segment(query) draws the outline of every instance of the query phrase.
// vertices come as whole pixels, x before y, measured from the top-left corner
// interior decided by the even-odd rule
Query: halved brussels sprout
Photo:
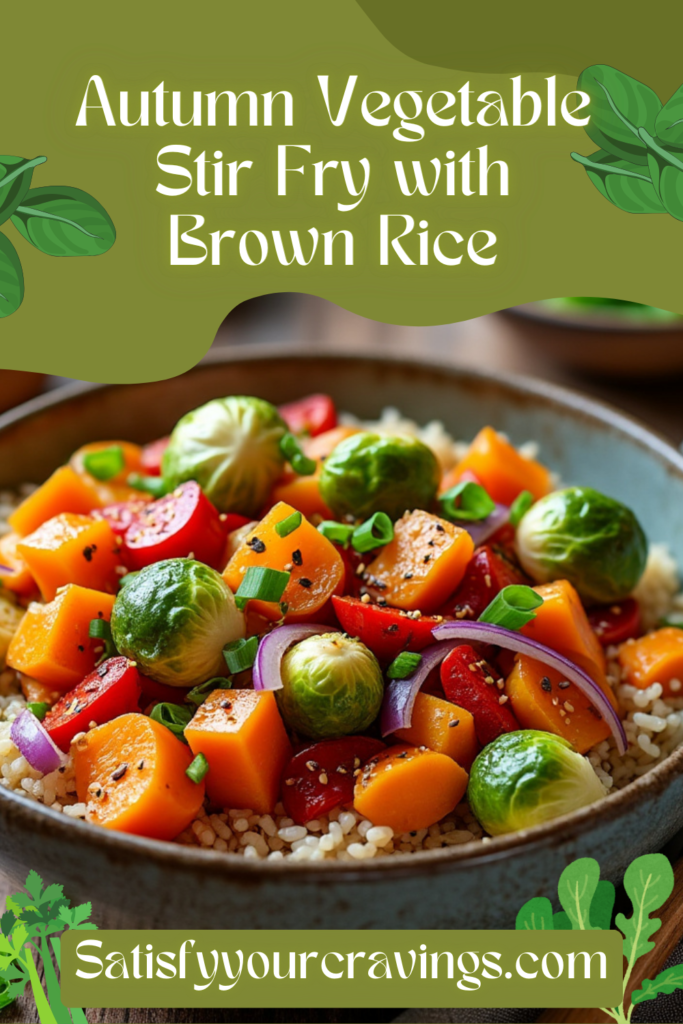
[[[473,763],[467,794],[471,809],[477,819],[491,835],[504,834],[537,825],[592,803],[604,797],[605,790],[587,758],[577,753],[566,739],[550,733],[533,730],[521,730],[503,734],[483,749]]]
[[[523,517],[518,527],[516,542],[518,556],[523,569],[538,583],[559,579],[568,579],[585,601],[597,603],[609,603],[622,599],[631,593],[644,572],[647,556],[647,542],[640,524],[632,511],[620,502],[587,487],[573,487],[553,492],[536,502]]]
[[[337,631],[307,638],[290,649],[283,659],[281,671],[284,686],[276,695],[281,712],[288,725],[302,735],[314,738],[336,737],[361,732],[373,722],[379,712],[384,692],[382,673],[376,658],[363,643]]]
[[[113,640],[120,653],[136,661],[142,673],[157,681],[174,686],[192,686],[218,675],[226,675],[226,666],[222,651],[225,644],[243,637],[245,632],[244,616],[236,607],[233,595],[218,572],[195,560],[178,558],[165,560],[143,568],[120,590],[114,605],[111,622]]]
[[[439,464],[432,450],[416,438],[361,432],[347,438],[338,444],[324,462],[320,482],[320,492],[325,502],[337,516],[351,515],[358,518],[366,518],[380,510],[395,520],[409,510],[430,508],[434,502],[440,481]]]
[[[185,415],[177,423],[163,457],[162,470],[164,480],[170,489],[188,480],[196,480],[206,495],[219,509],[252,517],[258,514],[266,500],[273,484],[281,474],[285,459],[280,449],[280,443],[287,429],[276,408],[268,402],[255,397],[232,396],[213,400]]]

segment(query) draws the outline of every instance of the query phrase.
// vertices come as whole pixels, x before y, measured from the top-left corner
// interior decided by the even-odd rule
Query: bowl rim
[[[407,856],[373,858],[358,862],[329,860],[292,862],[288,860],[258,861],[234,854],[148,838],[96,827],[47,806],[0,785],[0,808],[20,825],[38,824],[68,840],[78,840],[83,847],[101,847],[105,853],[141,855],[170,867],[194,869],[201,868],[203,873],[260,880],[281,875],[315,881],[328,874],[342,875],[357,881],[376,879],[378,872],[394,878],[426,871],[466,870],[471,863],[489,865],[520,851],[531,853],[583,835],[597,823],[618,819],[628,806],[652,800],[683,773],[683,745],[652,770],[598,802],[529,829],[454,846],[420,851]],[[524,375],[462,367],[445,358],[391,353],[373,348],[357,353],[331,346],[319,347],[312,343],[259,342],[246,346],[215,348],[186,373],[191,374],[212,365],[258,362],[263,359],[288,361],[314,358],[320,362],[383,364],[392,369],[435,371],[467,383],[496,386],[521,398],[531,398],[550,408],[557,405],[575,416],[626,436],[683,480],[683,455],[662,435],[623,411],[575,390]],[[36,397],[0,416],[0,437],[5,430],[93,392],[126,387],[138,387],[147,382],[115,384],[76,381]]]

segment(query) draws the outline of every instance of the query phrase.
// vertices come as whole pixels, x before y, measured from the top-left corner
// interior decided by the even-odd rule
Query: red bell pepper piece
[[[370,603],[364,603],[356,597],[342,596],[333,596],[332,601],[337,618],[344,632],[361,640],[375,655],[382,663],[389,663],[404,650],[419,651],[435,642],[431,630],[443,620],[437,617],[425,616],[416,619],[397,609]]]
[[[156,476],[161,476],[162,457],[170,441],[170,437],[164,437],[148,444],[143,447],[141,459],[142,470],[145,475]]]
[[[487,663],[480,660],[474,649],[468,645],[459,645],[448,654],[441,666],[441,680],[446,699],[469,711],[473,716],[476,735],[480,745],[486,746],[503,733],[519,730],[520,726],[506,702],[500,703],[503,694],[496,684],[495,678]]]
[[[642,635],[640,608],[637,601],[631,597],[611,605],[600,605],[589,609],[587,613],[589,621],[601,645],[606,647],[623,643],[627,640]]]
[[[440,610],[441,614],[461,618],[477,619],[497,594],[506,586],[528,582],[520,570],[494,551],[490,545],[486,544],[476,549],[466,568],[464,576],[456,592]]]
[[[130,526],[138,522],[145,510],[149,508],[151,500],[140,498],[125,502],[116,503],[100,509],[95,509],[90,513],[94,518],[106,520],[117,537],[122,538]]]
[[[43,725],[59,748],[67,753],[74,737],[80,732],[87,731],[91,720],[101,725],[124,714],[137,711],[141,690],[140,676],[134,664],[127,657],[119,656],[105,661],[88,675],[73,689],[61,697],[44,718]]]
[[[313,394],[298,401],[282,405],[278,410],[291,432],[298,435],[304,434],[313,437],[332,429],[337,426],[337,413],[331,397],[325,394]]]
[[[302,824],[330,811],[341,804],[350,804],[353,800],[356,775],[366,762],[386,747],[382,742],[374,738],[362,736],[350,736],[339,739],[325,740],[306,746],[295,754],[286,765],[282,778],[282,799],[287,815],[296,822]]]
[[[227,540],[227,532],[217,510],[206,497],[196,481],[188,481],[173,492],[149,505],[141,517],[128,528],[124,536],[121,551],[121,559],[130,570],[137,570],[164,559],[192,556],[215,569],[224,569],[222,562]]]

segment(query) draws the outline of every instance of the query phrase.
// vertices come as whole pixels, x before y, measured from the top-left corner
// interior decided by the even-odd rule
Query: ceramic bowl
[[[92,900],[97,923],[110,927],[242,928],[503,927],[511,925],[521,904],[533,895],[554,895],[559,874],[575,857],[596,856],[605,876],[617,881],[633,857],[660,848],[683,824],[683,749],[635,783],[601,803],[528,831],[464,846],[362,863],[262,863],[93,828],[0,788],[0,865],[19,883],[30,865],[47,879],[63,883],[72,900]],[[259,346],[235,352],[218,352],[185,376],[152,384],[112,386],[75,385],[0,417],[0,487],[29,478],[39,482],[81,444],[92,439],[124,437],[143,442],[165,434],[181,414],[210,398],[229,393],[256,394],[279,403],[320,389],[331,393],[340,407],[364,417],[376,417],[381,407],[392,404],[422,423],[438,417],[456,437],[469,438],[485,423],[492,423],[519,444],[532,438],[539,443],[541,458],[568,481],[597,487],[633,506],[652,541],[665,541],[683,565],[683,458],[657,436],[621,414],[584,397],[537,381],[466,371],[434,363],[375,355],[351,356],[307,349]]]

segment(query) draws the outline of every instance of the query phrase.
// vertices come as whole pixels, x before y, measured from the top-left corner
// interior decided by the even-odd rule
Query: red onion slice
[[[470,535],[476,547],[480,546],[508,522],[510,513],[509,507],[497,503],[495,508],[487,518],[477,521],[459,520],[453,520],[454,524],[466,530]]]
[[[542,644],[502,627],[480,622],[464,621],[450,621],[435,627],[432,632],[438,642],[422,651],[422,661],[415,673],[405,679],[392,681],[386,689],[381,718],[382,735],[410,726],[415,698],[429,672],[442,661],[451,649],[464,641],[471,641],[493,645],[530,656],[563,674],[567,680],[574,683],[606,719],[614,736],[620,754],[625,754],[627,747],[626,735],[618,715],[600,687],[589,675],[568,659]]]
[[[54,771],[66,762],[67,758],[54,742],[39,720],[30,710],[26,709],[17,716],[12,723],[10,733],[10,738],[32,768],[46,775]]]
[[[310,636],[323,634],[329,632],[335,632],[334,627],[314,624],[294,624],[278,627],[268,634],[261,640],[253,667],[253,686],[255,690],[277,690],[283,687],[281,675],[281,665],[282,659],[290,646]]]

